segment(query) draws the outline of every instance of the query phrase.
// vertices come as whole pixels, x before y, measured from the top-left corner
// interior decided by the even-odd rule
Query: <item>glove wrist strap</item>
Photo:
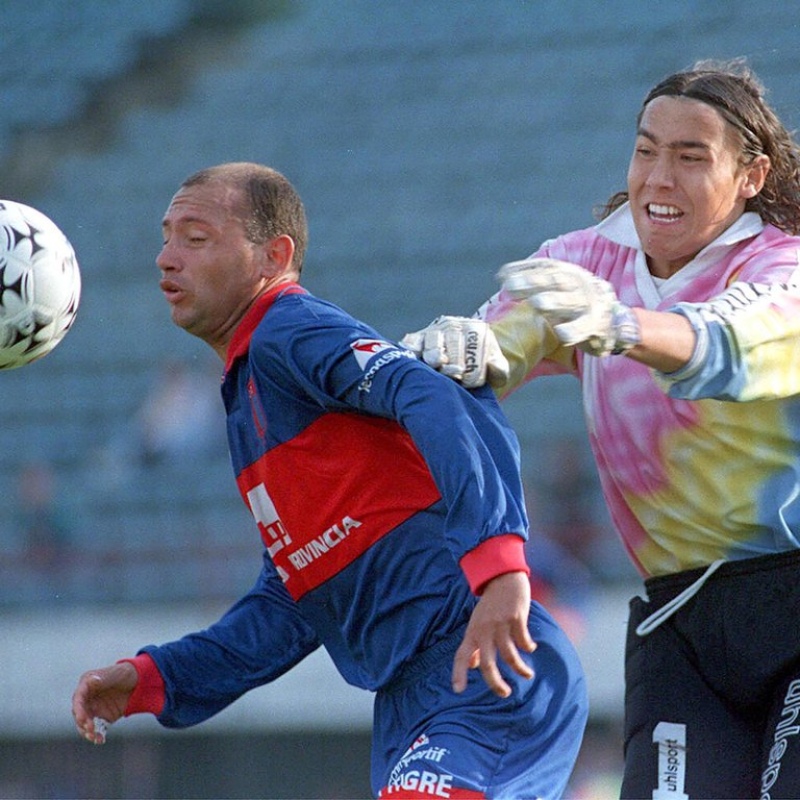
[[[614,346],[611,352],[612,355],[618,355],[626,352],[641,343],[641,329],[637,318],[632,309],[621,303],[616,303],[612,311],[612,327],[614,334]]]

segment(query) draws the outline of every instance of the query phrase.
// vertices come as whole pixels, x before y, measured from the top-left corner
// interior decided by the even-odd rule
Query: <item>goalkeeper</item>
[[[305,211],[293,187],[276,171],[254,164],[224,164],[189,177],[172,200],[163,222],[164,247],[156,260],[162,274],[161,287],[177,325],[208,343],[226,364],[222,392],[227,414],[229,444],[239,490],[257,522],[265,547],[262,572],[254,588],[214,625],[174,642],[144,648],[132,658],[82,675],[72,701],[77,729],[91,741],[101,742],[106,725],[125,715],[150,711],[167,727],[186,727],[210,718],[251,689],[276,679],[322,644],[347,682],[376,693],[371,782],[375,794],[397,797],[556,798],[562,795],[577,755],[587,715],[586,689],[577,656],[566,636],[542,607],[532,602],[523,546],[527,534],[516,441],[489,388],[470,393],[422,364],[409,352],[334,306],[310,295],[298,284],[307,238]]]
[[[504,287],[481,308],[477,319],[443,318],[405,340],[430,363],[471,386],[487,378],[503,396],[538,376],[570,372],[580,378],[590,442],[611,516],[636,567],[645,578],[646,598],[632,599],[626,654],[625,761],[622,797],[754,798],[800,797],[800,735],[795,722],[800,704],[800,377],[800,163],[797,145],[764,101],[762,88],[743,61],[722,64],[706,62],[667,78],[649,92],[640,111],[625,193],[612,198],[599,225],[547,241],[530,259],[505,266],[499,274]]]

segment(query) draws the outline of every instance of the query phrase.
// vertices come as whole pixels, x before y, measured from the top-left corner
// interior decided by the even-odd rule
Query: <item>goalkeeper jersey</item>
[[[294,284],[283,284],[262,296],[241,323],[230,346],[222,388],[232,463],[241,495],[254,516],[265,547],[263,568],[256,586],[211,628],[168,644],[143,648],[137,661],[141,684],[129,710],[153,710],[165,726],[180,727],[203,721],[248,690],[276,678],[322,644],[343,676],[352,685],[375,690],[396,678],[415,656],[459,630],[469,618],[482,584],[505,571],[527,570],[524,554],[527,525],[519,471],[519,446],[491,390],[468,391],[416,360],[409,351],[380,337],[374,330]]]
[[[763,223],[759,216],[748,212],[672,277],[662,281],[651,275],[626,204],[595,227],[570,233],[544,243],[535,255],[576,263],[611,283],[623,304],[687,315],[699,336],[692,361],[676,373],[662,374],[623,356],[596,358],[559,345],[555,336],[527,302],[514,302],[501,290],[478,312],[490,322],[511,365],[511,381],[502,391],[508,393],[536,376],[571,372],[580,378],[587,426],[604,494],[614,522],[633,561],[645,577],[704,566],[718,559],[738,559],[797,548],[800,530],[800,239]]]

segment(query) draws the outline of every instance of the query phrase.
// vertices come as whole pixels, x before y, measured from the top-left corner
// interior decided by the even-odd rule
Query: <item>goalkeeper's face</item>
[[[170,307],[172,320],[180,327],[207,342],[224,358],[232,333],[253,301],[276,276],[269,260],[269,244],[256,244],[248,240],[245,227],[242,198],[237,190],[219,181],[181,189],[173,198],[162,222],[163,246],[156,260],[161,273],[160,287]]]
[[[769,168],[769,160],[765,155],[743,165],[742,146],[733,128],[714,107],[697,100],[680,97],[660,96],[651,101],[644,110],[628,172],[628,186],[630,205],[637,231],[653,274],[664,279],[683,267],[733,223],[745,210],[746,201],[760,191]]]

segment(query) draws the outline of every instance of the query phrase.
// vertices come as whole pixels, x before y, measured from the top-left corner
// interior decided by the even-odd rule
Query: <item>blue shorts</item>
[[[538,646],[534,653],[524,655],[536,673],[532,680],[525,680],[511,671],[501,660],[501,672],[513,690],[509,698],[500,698],[487,687],[479,670],[471,670],[467,690],[456,695],[451,688],[452,661],[465,632],[463,628],[418,657],[396,681],[378,692],[375,704],[372,763],[372,791],[381,798],[561,798],[577,758],[587,718],[588,705],[584,675],[573,645],[547,612],[538,603],[532,603],[529,623],[531,634]]]

